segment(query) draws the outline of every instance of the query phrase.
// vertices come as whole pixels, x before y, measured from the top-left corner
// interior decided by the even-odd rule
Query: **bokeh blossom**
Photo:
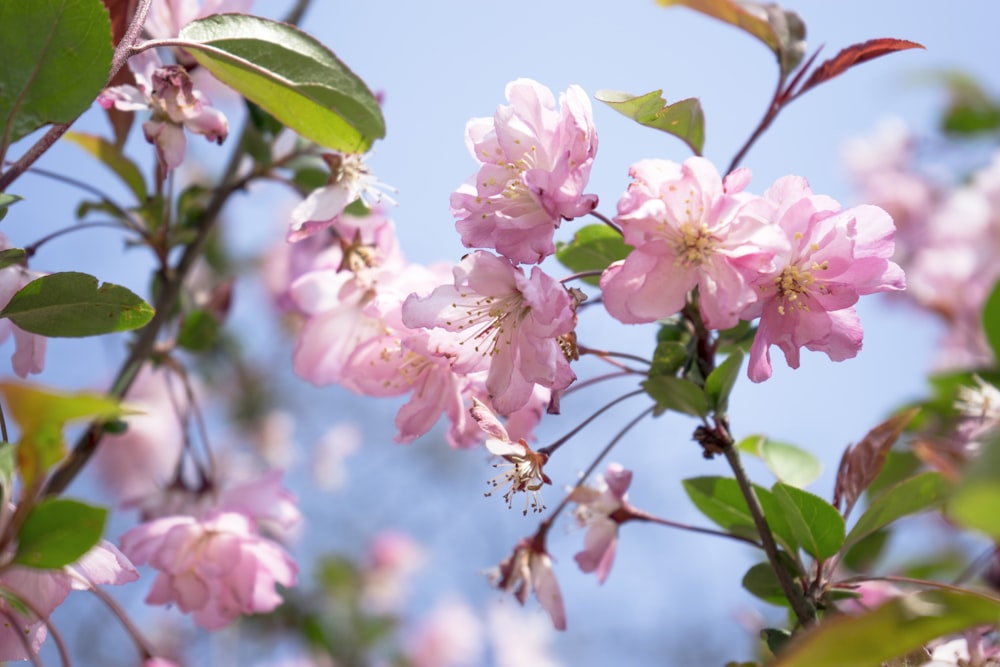
[[[11,358],[14,372],[24,379],[29,374],[41,373],[44,368],[47,339],[43,336],[28,332],[18,327],[9,318],[1,318],[0,323],[0,344],[12,336],[15,344],[15,350]],[[17,264],[0,269],[0,309],[5,308],[15,294],[27,284],[44,275]],[[0,251],[12,248],[6,236],[0,233]]]
[[[615,556],[619,526],[623,520],[622,511],[627,505],[627,490],[632,480],[632,471],[626,470],[619,464],[610,464],[604,475],[598,475],[592,485],[578,486],[571,491],[569,499],[577,504],[574,514],[579,525],[587,528],[583,549],[573,557],[584,573],[595,572],[599,583],[603,584],[610,572]]]
[[[466,145],[481,166],[477,174],[459,188],[451,197],[452,212],[458,220],[456,227],[466,247],[492,248],[517,263],[536,263],[555,252],[552,235],[563,219],[580,217],[597,207],[597,195],[584,194],[597,146],[597,137],[588,96],[579,86],[572,86],[560,96],[559,110],[551,90],[530,79],[519,79],[507,84],[506,96],[510,106],[499,106],[493,118],[476,118],[469,121],[466,131]]]
[[[493,584],[502,591],[512,593],[522,606],[526,603],[529,592],[533,591],[536,598],[549,615],[556,630],[566,630],[566,616],[564,604],[559,585],[552,568],[552,561],[544,546],[544,539],[537,536],[531,539],[523,539],[515,548],[513,552],[489,573]]]

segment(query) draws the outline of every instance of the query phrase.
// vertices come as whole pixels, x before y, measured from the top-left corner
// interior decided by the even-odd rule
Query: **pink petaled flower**
[[[603,273],[600,283],[605,307],[612,316],[625,323],[649,322],[676,314],[685,306],[688,293],[697,286],[701,313],[707,327],[724,330],[737,324],[740,312],[757,297],[747,282],[759,273],[773,268],[773,256],[788,246],[781,231],[763,221],[738,215],[741,207],[754,197],[741,192],[749,180],[749,171],[745,169],[735,171],[722,180],[712,163],[701,157],[691,157],[681,165],[663,160],[642,160],[631,167],[630,174],[634,179],[619,202],[616,220],[622,227],[625,242],[635,247],[624,260],[613,264]]]
[[[165,517],[137,526],[121,537],[122,550],[137,564],[147,563],[160,571],[146,600],[150,605],[176,603],[182,612],[191,613],[195,623],[208,630],[223,628],[241,615],[272,611],[282,602],[275,585],[292,586],[296,583],[297,567],[290,557],[278,544],[257,534],[250,518],[240,513],[215,511],[198,518],[187,516]]]
[[[329,184],[311,192],[291,213],[291,222],[287,240],[291,242],[297,242],[334,225],[347,206],[360,199],[369,209],[384,200],[395,203],[385,192],[389,188],[372,175],[362,156],[358,154],[327,153],[322,156],[330,170]]]
[[[617,464],[610,464],[604,476],[597,476],[594,486],[578,486],[570,494],[570,500],[578,504],[574,513],[579,525],[588,527],[584,540],[584,548],[573,557],[584,573],[596,572],[599,583],[603,584],[610,572],[615,556],[619,525],[628,517],[628,513],[623,511],[627,506],[626,492],[631,482],[632,472]]]
[[[177,663],[169,659],[158,657],[152,657],[145,660],[142,667],[180,667]]]
[[[754,280],[759,299],[740,315],[747,320],[760,316],[759,327],[751,347],[748,374],[755,383],[765,380],[772,375],[769,347],[775,344],[782,350],[790,367],[799,367],[799,347],[825,352],[834,362],[855,357],[862,345],[862,327],[853,306],[861,295],[905,288],[903,271],[892,261],[894,228],[890,216],[878,207],[867,205],[841,211],[835,200],[813,194],[805,180],[799,177],[789,176],[778,180],[764,195],[746,208],[744,213],[773,221],[787,234],[791,245],[787,252],[775,257],[776,270]]]
[[[408,651],[408,663],[416,667],[455,667],[482,664],[483,640],[483,631],[482,624],[471,609],[458,599],[450,599],[438,603],[422,621]]]
[[[0,576],[0,587],[25,603],[31,614],[27,619],[6,600],[0,599],[0,661],[28,660],[37,654],[47,635],[46,622],[50,615],[66,598],[71,590],[88,590],[97,585],[120,585],[138,579],[138,573],[126,557],[113,545],[103,540],[74,564],[62,569],[44,570],[15,565],[8,566]]]
[[[504,484],[510,484],[502,497],[511,508],[514,493],[521,492],[525,493],[525,506],[522,514],[527,514],[529,507],[536,512],[542,511],[545,506],[541,499],[540,490],[544,484],[551,484],[550,478],[544,473],[543,468],[549,455],[533,451],[523,439],[516,442],[512,442],[505,428],[487,406],[474,397],[470,413],[481,429],[488,435],[485,445],[490,453],[503,458],[507,464],[495,464],[494,468],[506,465],[511,467],[488,481],[493,490]],[[488,496],[492,495],[492,490],[484,495]]]
[[[482,168],[451,196],[452,213],[459,219],[456,225],[465,246],[492,248],[517,263],[536,263],[555,252],[552,235],[563,219],[572,219],[592,211],[597,205],[597,195],[583,195],[597,148],[597,138],[588,97],[579,86],[572,86],[560,96],[560,109],[556,110],[555,99],[549,89],[530,79],[519,79],[507,84],[506,96],[511,105],[498,107],[493,118],[476,118],[469,122],[466,131],[466,145]]]
[[[574,301],[564,287],[537,267],[533,267],[529,276],[507,259],[482,251],[476,251],[464,257],[454,269],[454,285],[442,285],[425,298],[411,294],[403,304],[403,323],[409,327],[437,327],[468,336],[458,342],[464,351],[453,367],[459,372],[477,371],[485,358],[490,363],[486,385],[493,407],[503,415],[522,408],[530,400],[535,383],[554,390],[566,388],[576,379],[558,339],[573,331],[576,321]]]
[[[147,142],[155,145],[160,168],[165,173],[179,166],[183,160],[186,148],[186,140],[183,129],[205,136],[208,140],[221,144],[228,135],[228,122],[221,112],[213,108],[205,95],[194,88],[190,77],[183,67],[177,65],[163,66],[156,52],[151,49],[131,57],[128,64],[135,77],[137,86],[121,85],[105,89],[96,100],[105,109],[116,108],[122,111],[150,110],[153,116],[142,124]]]
[[[194,20],[215,14],[226,13],[244,13],[249,11],[253,0],[183,0],[160,0],[151,4],[144,28],[154,38],[167,38],[176,37],[181,29]]]
[[[552,568],[552,561],[545,549],[544,540],[537,537],[530,539],[523,539],[515,548],[512,554],[502,561],[499,566],[489,573],[493,584],[505,592],[512,592],[521,605],[525,604],[529,591],[534,591],[535,597],[548,613],[556,630],[566,630],[566,617],[564,605],[560,590]]]
[[[6,317],[0,320],[0,343],[4,343],[12,334],[15,342],[15,350],[11,358],[14,372],[24,379],[29,374],[41,373],[44,367],[47,338],[27,332],[16,326]],[[18,291],[30,282],[42,276],[42,273],[32,271],[20,265],[11,265],[0,270],[0,309],[4,308]],[[0,251],[12,248],[6,236],[0,233]]]
[[[410,581],[416,572],[422,568],[426,561],[426,554],[423,548],[408,534],[398,531],[387,530],[376,535],[369,546],[367,562],[364,568],[364,578],[362,596],[362,602],[368,610],[377,613],[389,613],[397,611],[404,605]]]

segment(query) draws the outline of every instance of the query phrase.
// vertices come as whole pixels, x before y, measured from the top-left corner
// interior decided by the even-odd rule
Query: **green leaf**
[[[640,384],[657,403],[657,415],[666,410],[672,410],[697,417],[707,416],[708,410],[708,400],[703,389],[690,380],[666,375],[657,375],[644,381]]]
[[[254,16],[235,14],[212,15],[190,23],[180,31],[181,45],[208,71],[297,133],[325,147],[344,152],[363,152],[385,135],[384,120],[378,102],[367,86],[326,47],[295,27]]]
[[[746,573],[741,582],[744,589],[760,599],[771,604],[788,607],[789,603],[776,574],[769,562],[765,561],[752,566]],[[786,569],[793,579],[799,575],[794,564],[789,562],[785,553],[780,551]]]
[[[618,91],[608,90],[599,90],[594,97],[629,118],[641,124],[667,133],[679,138],[687,144],[696,155],[701,155],[705,139],[704,116],[699,100],[695,98],[686,99],[668,105],[662,95],[662,89],[637,96]]]
[[[890,536],[890,530],[883,529],[874,532],[861,539],[845,551],[842,564],[855,572],[871,572],[873,567],[882,554]]]
[[[822,464],[814,455],[794,445],[769,439],[760,435],[754,435],[743,439],[736,445],[738,449],[751,455],[761,458],[779,481],[800,488],[804,488],[817,479],[822,471]]]
[[[844,614],[830,617],[797,635],[768,667],[870,667],[907,654],[933,639],[954,633],[979,625],[994,625],[1000,617],[1000,602],[968,591],[934,590],[921,592],[892,599],[870,612],[859,615]]]
[[[973,464],[968,467],[956,487],[954,494],[948,503],[947,513],[950,518],[963,526],[982,531],[996,540],[1000,540],[1000,439],[994,439],[986,444]]]
[[[759,539],[753,519],[739,486],[735,479],[723,477],[705,476],[682,480],[683,487],[695,506],[709,519],[728,532],[757,540]],[[790,553],[794,553],[797,547],[786,520],[776,499],[767,489],[754,485],[755,492],[761,504],[770,528],[779,544]]]
[[[0,193],[0,221],[2,221],[6,216],[11,205],[20,201],[24,198],[18,195],[4,193]]]
[[[130,190],[136,198],[137,202],[141,203],[146,201],[148,194],[145,181],[140,170],[134,162],[123,154],[118,146],[99,136],[70,131],[65,134],[64,138],[80,147],[108,167]]]
[[[580,228],[569,243],[560,244],[556,252],[557,259],[565,266],[574,272],[593,271],[603,271],[611,263],[625,258],[632,248],[623,242],[621,233],[603,224],[592,224]],[[600,281],[597,275],[583,279],[590,284],[595,285]]]
[[[18,248],[10,248],[5,250],[0,251],[0,269],[6,268],[20,263],[25,259],[26,253],[24,249]]]
[[[718,413],[724,414],[728,408],[728,399],[737,379],[744,357],[743,351],[736,350],[723,363],[719,365],[710,373],[705,382],[705,392],[709,402],[710,409]]]
[[[771,3],[766,4],[741,0],[657,0],[658,5],[667,6],[682,5],[739,28],[755,37],[769,47],[778,59],[782,80],[797,67],[805,53],[805,25],[799,16],[793,12],[781,9],[778,5]]]
[[[865,537],[883,528],[901,517],[929,510],[941,505],[947,497],[950,490],[950,484],[943,476],[935,472],[925,472],[893,486],[874,499],[848,534],[844,544],[845,549],[849,548]]]
[[[1000,104],[983,87],[980,83],[966,73],[954,71],[946,71],[935,77],[947,88],[949,101],[940,121],[941,128],[945,133],[963,136],[972,136],[993,133],[1000,129]]]
[[[71,122],[91,105],[106,83],[113,54],[110,19],[101,0],[47,0],[43,2],[25,2],[21,0],[0,0],[0,42],[3,46],[4,60],[0,75],[0,156],[8,145],[46,124]]]
[[[677,341],[666,340],[658,342],[654,352],[652,363],[648,373],[650,377],[662,375],[674,376],[687,360],[688,356],[687,346]]]
[[[985,336],[994,354],[994,358],[1000,360],[1000,280],[994,286],[987,299],[984,306],[982,318]]]
[[[211,349],[218,339],[219,327],[219,321],[215,316],[204,310],[199,309],[187,314],[182,323],[177,338],[177,345],[189,350],[201,352]]]
[[[834,507],[820,497],[795,487],[778,482],[772,488],[772,492],[782,508],[791,530],[803,550],[819,561],[837,553],[844,541],[845,531],[844,519]]]
[[[85,273],[65,272],[43,276],[29,283],[18,292],[0,313],[0,317],[6,317],[23,330],[49,337],[82,337],[136,329],[143,326],[152,318],[154,311],[145,301],[124,287],[108,283],[99,286],[96,278]]]
[[[32,508],[18,534],[18,545],[13,562],[30,567],[42,569],[58,569],[77,561],[100,541],[107,514],[105,509],[93,507],[76,501],[59,498],[46,498]]]
[[[6,401],[8,412],[20,428],[20,438],[16,451],[19,472],[25,484],[29,487],[33,480],[41,475],[64,456],[65,452],[62,430],[67,422],[82,419],[116,419],[125,413],[117,401],[102,396],[85,392],[70,394],[48,390],[38,386],[22,383],[0,382],[0,392]]]

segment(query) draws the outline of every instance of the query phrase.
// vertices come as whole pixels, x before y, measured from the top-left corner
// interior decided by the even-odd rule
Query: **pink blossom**
[[[145,660],[142,667],[179,667],[178,663],[168,659],[160,657],[152,657]]]
[[[160,168],[165,173],[179,166],[183,160],[186,149],[186,140],[183,129],[205,136],[207,140],[222,144],[228,134],[228,122],[222,113],[210,106],[208,98],[200,91],[195,89],[189,75],[183,67],[176,65],[164,66],[153,49],[137,53],[129,59],[129,66],[135,76],[136,86],[126,84],[105,89],[96,100],[105,109],[116,108],[122,111],[150,110],[153,116],[142,124],[146,141],[155,145]]]
[[[272,611],[282,602],[275,585],[292,586],[296,583],[297,567],[290,557],[278,544],[257,534],[250,518],[240,513],[213,511],[200,518],[185,516],[164,517],[139,525],[121,537],[122,550],[137,564],[148,563],[159,571],[146,602],[153,605],[175,603],[183,613],[191,613],[195,623],[208,630],[223,628],[241,615]]]
[[[570,500],[578,504],[574,513],[579,525],[587,527],[587,532],[584,539],[584,549],[577,553],[574,558],[584,573],[596,572],[599,583],[603,584],[609,574],[614,560],[619,526],[623,519],[620,515],[623,508],[627,506],[626,492],[631,482],[632,472],[617,464],[610,464],[604,476],[597,475],[593,486],[581,486],[574,488],[570,495]]]
[[[525,493],[525,503],[523,514],[527,514],[529,507],[536,512],[541,512],[545,506],[541,499],[540,490],[544,484],[551,484],[550,478],[544,473],[543,468],[548,459],[548,454],[533,451],[523,439],[513,443],[505,427],[487,407],[477,399],[473,398],[473,407],[469,410],[473,418],[488,436],[484,444],[489,452],[504,459],[505,464],[497,464],[493,467],[509,467],[509,469],[497,475],[488,482],[492,490],[485,495],[490,496],[493,490],[504,484],[509,485],[502,496],[510,508],[514,494],[520,492]]]
[[[562,663],[553,657],[550,644],[553,636],[551,625],[535,614],[527,614],[515,607],[497,602],[488,611],[488,627],[493,650],[494,666],[499,667],[523,667],[527,665],[534,667],[562,667]]]
[[[357,154],[326,153],[322,156],[331,171],[328,184],[313,191],[292,211],[288,241],[296,242],[315,234],[334,225],[347,206],[360,199],[369,209],[384,200],[393,201],[385,192],[388,188],[372,175],[362,156]]]
[[[490,573],[494,585],[506,592],[512,592],[521,605],[525,604],[529,591],[533,591],[537,600],[548,613],[555,628],[559,630],[566,630],[566,618],[564,605],[560,590],[552,568],[552,561],[545,549],[544,540],[537,538],[531,539],[523,539],[515,548],[512,554],[502,561],[496,569]]]
[[[0,586],[24,602],[33,615],[25,619],[8,601],[0,599],[0,661],[26,660],[37,654],[47,634],[45,621],[66,598],[71,590],[86,590],[98,585],[120,585],[138,579],[138,573],[126,557],[113,545],[103,540],[73,564],[63,569],[45,570],[13,565],[5,568],[0,578]],[[25,649],[30,646],[31,654]]]
[[[15,350],[11,358],[14,371],[19,377],[25,378],[29,374],[41,373],[44,367],[47,338],[23,330],[15,325],[8,318],[1,318],[0,323],[0,344],[13,335],[15,346]],[[0,309],[4,308],[18,291],[31,282],[45,274],[29,270],[23,266],[17,264],[0,269]],[[0,251],[12,248],[6,236],[0,233]]]
[[[422,547],[409,535],[399,531],[387,530],[376,535],[369,546],[367,562],[364,568],[364,577],[362,600],[367,609],[376,613],[385,613],[397,611],[404,603],[409,583],[414,574],[425,565],[426,555]]]
[[[194,20],[215,14],[226,13],[244,13],[249,11],[253,0],[160,0],[151,4],[144,28],[154,38],[167,38],[176,37],[182,28]]]
[[[685,305],[690,291],[697,286],[700,309],[706,326],[722,330],[736,325],[740,314],[757,296],[747,283],[760,272],[771,269],[773,257],[789,245],[780,231],[764,221],[738,215],[742,206],[753,197],[741,192],[750,177],[746,169],[737,170],[722,180],[713,165],[705,158],[691,157],[681,165],[663,160],[642,160],[631,167],[630,174],[634,179],[619,202],[616,220],[622,227],[625,242],[635,247],[625,260],[612,264],[603,274],[600,282],[605,306],[613,317],[625,323],[649,322],[677,314]]]
[[[588,213],[597,206],[597,196],[583,194],[597,148],[597,140],[589,99],[579,86],[572,86],[560,96],[560,110],[556,109],[555,100],[550,90],[530,79],[519,79],[507,84],[506,93],[510,106],[499,106],[493,118],[477,118],[469,121],[466,131],[466,146],[481,165],[479,172],[451,195],[451,205],[463,243],[468,247],[492,248],[517,263],[536,263],[554,252],[553,233],[563,219],[571,219]]]
[[[409,663],[416,667],[457,667],[481,664],[481,657],[483,646],[483,631],[481,622],[467,605],[456,599],[448,599],[438,603],[421,622],[408,652]]]
[[[558,339],[575,329],[575,303],[565,288],[537,267],[533,267],[529,277],[507,259],[482,251],[476,251],[466,256],[454,269],[454,284],[440,286],[425,298],[412,294],[403,304],[402,321],[409,327],[436,327],[464,335],[459,344],[464,352],[453,366],[458,373],[479,370],[485,358],[489,363],[486,387],[494,408],[503,415],[522,408],[530,399],[536,384],[556,390],[565,388],[576,379]]]
[[[894,252],[892,219],[880,208],[868,205],[842,210],[831,198],[814,195],[803,178],[789,176],[778,180],[763,196],[744,209],[744,213],[770,220],[786,233],[791,244],[789,250],[775,257],[775,270],[761,275],[752,282],[759,296],[741,315],[741,319],[761,318],[750,352],[749,377],[757,383],[771,377],[770,345],[778,345],[792,369],[799,367],[799,347],[825,352],[835,362],[856,356],[862,344],[862,327],[853,306],[861,295],[904,288],[904,273],[890,258]]]

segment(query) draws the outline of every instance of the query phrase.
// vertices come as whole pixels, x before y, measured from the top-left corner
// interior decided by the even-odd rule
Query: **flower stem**
[[[815,611],[806,599],[800,587],[795,583],[780,559],[778,549],[771,530],[764,515],[763,509],[744,468],[737,449],[730,442],[723,450],[727,461],[732,469],[734,476],[745,499],[757,530],[761,538],[761,544],[798,621],[801,626],[806,627],[815,622]]]

